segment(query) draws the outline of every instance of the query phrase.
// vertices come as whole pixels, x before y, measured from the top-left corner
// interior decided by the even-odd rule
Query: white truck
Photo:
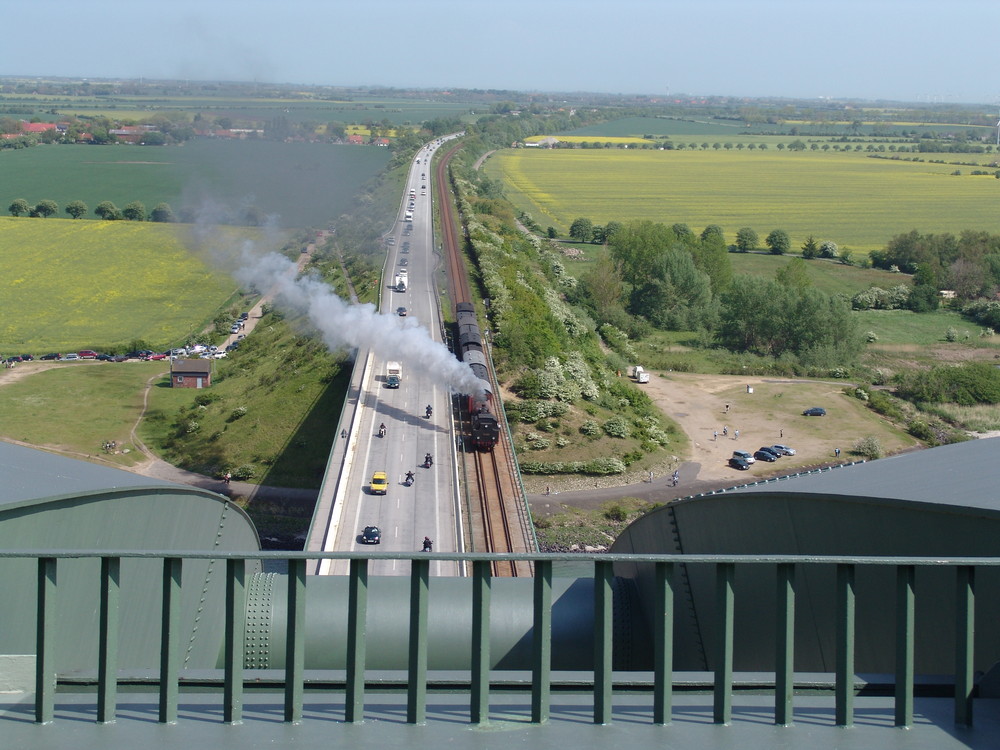
[[[402,374],[401,363],[394,361],[388,361],[386,367],[386,387],[391,388],[398,388],[401,382]]]
[[[639,384],[649,383],[650,377],[648,372],[646,372],[642,366],[638,365],[634,367],[634,376],[636,380]]]

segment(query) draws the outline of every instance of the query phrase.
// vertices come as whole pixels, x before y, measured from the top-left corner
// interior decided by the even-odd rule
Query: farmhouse
[[[207,359],[174,359],[171,364],[171,387],[204,388],[211,386],[211,367],[212,361]]]

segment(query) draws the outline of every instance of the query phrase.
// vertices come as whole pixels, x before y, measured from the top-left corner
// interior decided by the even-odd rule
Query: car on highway
[[[796,450],[786,445],[780,444],[776,444],[771,446],[771,450],[781,455],[786,456],[792,456],[796,455]]]
[[[732,454],[734,458],[739,458],[751,464],[755,462],[755,459],[753,455],[747,451],[743,450],[735,450]]]
[[[812,407],[803,411],[803,416],[826,416],[826,410],[821,407]]]
[[[749,470],[751,465],[744,458],[734,456],[729,459],[728,463],[730,467],[740,470]]]
[[[768,462],[773,462],[777,461],[778,457],[774,454],[769,451],[763,450],[758,450],[752,456],[757,460]]]
[[[379,544],[381,540],[381,532],[378,526],[366,526],[361,535],[361,542],[365,544]]]
[[[401,306],[397,308],[397,314],[402,317],[403,317],[407,316],[408,312],[406,307]]]
[[[377,471],[373,473],[370,483],[370,488],[371,494],[379,494],[386,495],[388,486],[387,475],[386,471]]]

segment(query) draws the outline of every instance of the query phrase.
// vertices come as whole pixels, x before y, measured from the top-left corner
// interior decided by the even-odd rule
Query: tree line
[[[150,211],[139,201],[133,201],[120,209],[112,201],[103,201],[98,204],[93,213],[102,220],[148,221],[157,222],[173,222],[177,219],[168,203],[160,203]],[[58,213],[59,207],[55,201],[47,199],[40,201],[33,206],[26,199],[20,198],[14,200],[8,207],[8,212],[14,217],[48,218]],[[66,204],[64,211],[73,219],[82,219],[89,213],[89,207],[82,200],[74,200]]]

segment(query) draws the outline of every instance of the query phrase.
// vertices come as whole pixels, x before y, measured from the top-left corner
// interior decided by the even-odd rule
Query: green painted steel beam
[[[426,555],[422,558],[416,559],[412,562],[410,581],[410,634],[408,668],[407,703],[407,724],[424,724],[426,720],[427,680],[428,611],[429,571],[430,562]]]
[[[594,606],[594,705],[593,723],[598,724],[610,724],[612,719],[613,673],[613,563],[601,561],[595,563],[594,578],[595,587]]]
[[[914,699],[914,649],[915,627],[915,568],[911,566],[900,566],[896,568],[897,578],[896,666],[895,685],[895,726],[911,727],[913,723]]]
[[[245,581],[246,565],[244,560],[226,560],[226,597],[224,660],[224,723],[237,724],[242,722],[246,625],[246,596]]]
[[[732,563],[721,563],[716,565],[716,637],[714,691],[713,719],[716,724],[729,725],[732,718],[732,694],[734,647],[734,589],[735,567]]]
[[[160,676],[158,718],[160,723],[175,724],[177,719],[179,683],[181,587],[183,559],[176,557],[165,557],[163,561],[162,576],[162,586]]]
[[[971,727],[973,722],[974,669],[975,599],[975,566],[958,566],[956,573],[956,648],[955,681],[955,723],[960,726]]]
[[[490,610],[492,587],[491,564],[484,561],[475,561],[472,566],[472,621],[470,718],[473,724],[484,724],[488,722],[489,714],[490,682]]]
[[[837,610],[836,619],[836,644],[835,721],[838,726],[853,726],[854,702],[855,604],[855,566],[851,564],[837,564],[836,601]]]
[[[670,724],[672,719],[674,624],[675,603],[674,598],[674,563],[659,562],[655,564],[654,573],[655,582],[654,657],[654,692],[653,697],[654,723],[662,725]]]
[[[367,633],[368,577],[369,569],[367,560],[351,560],[349,570],[347,669],[347,678],[345,704],[345,718],[347,722],[363,722],[365,697],[365,680]]]
[[[119,605],[120,601],[120,558],[109,557],[101,559],[98,688],[98,712],[97,721],[101,723],[114,723],[116,715],[118,656]]]
[[[536,562],[533,589],[532,693],[531,706],[531,719],[533,723],[542,723],[547,721],[550,713],[551,691],[552,619],[552,563],[546,559]]]
[[[35,713],[35,722],[42,724],[52,723],[54,716],[54,702],[56,686],[56,676],[54,652],[55,647],[54,638],[56,615],[56,592],[57,560],[52,557],[40,557],[37,562],[36,640]]]
[[[775,724],[789,727],[793,722],[794,664],[795,603],[796,586],[795,577],[795,566],[790,564],[779,564],[776,571],[776,635],[775,696]]]
[[[303,715],[305,655],[306,559],[289,560],[288,569],[286,660],[285,667],[284,721],[290,723],[300,723]]]

